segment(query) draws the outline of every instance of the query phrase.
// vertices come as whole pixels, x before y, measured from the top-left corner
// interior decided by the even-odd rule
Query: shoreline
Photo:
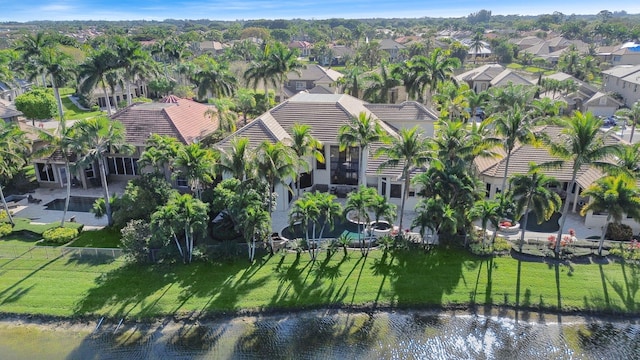
[[[344,314],[362,314],[373,315],[383,313],[407,313],[418,312],[425,313],[435,316],[463,316],[496,317],[536,324],[580,323],[597,322],[615,322],[640,323],[640,313],[627,313],[577,310],[573,311],[556,311],[544,308],[517,308],[512,306],[494,305],[466,305],[438,306],[421,305],[403,306],[321,306],[312,308],[270,309],[257,310],[253,309],[246,309],[235,311],[224,311],[212,313],[199,313],[169,314],[161,317],[124,319],[122,326],[123,331],[131,330],[132,327],[145,329],[160,328],[193,324],[206,325],[218,322],[247,321],[256,320],[261,318],[306,313],[321,316],[330,316]],[[25,327],[34,326],[49,330],[60,330],[87,331],[94,332],[98,323],[102,321],[105,328],[114,329],[122,318],[91,316],[69,317],[29,314],[0,313],[0,326],[7,327]]]

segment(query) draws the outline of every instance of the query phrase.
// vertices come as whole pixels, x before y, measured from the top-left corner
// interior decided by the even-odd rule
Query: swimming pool
[[[71,196],[70,198],[68,211],[81,212],[89,212],[92,207],[94,203],[98,198],[92,197],[87,197]],[[56,199],[44,205],[47,210],[64,211],[65,199],[63,198],[61,199]]]
[[[325,238],[336,238],[343,234],[347,235],[351,240],[358,240],[358,234],[359,232],[358,225],[344,218],[336,220],[333,229],[330,229],[328,225],[324,231],[322,237]],[[305,234],[301,224],[296,224],[294,225],[285,227],[281,232],[281,236],[286,239],[290,239],[305,238]],[[312,223],[309,226],[309,236],[312,237]],[[319,235],[320,227],[316,224],[316,234]]]

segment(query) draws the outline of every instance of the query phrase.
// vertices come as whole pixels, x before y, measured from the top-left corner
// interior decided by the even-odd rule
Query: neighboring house
[[[609,95],[602,93],[598,94],[598,89],[568,74],[562,72],[558,72],[550,75],[543,76],[540,80],[550,79],[562,82],[565,81],[573,81],[576,86],[575,91],[566,92],[562,90],[544,92],[539,95],[542,98],[549,98],[554,100],[563,102],[563,113],[569,114],[576,110],[584,112],[591,111],[598,116],[610,116],[622,105]]]
[[[110,179],[116,179],[127,180],[139,175],[144,171],[139,168],[137,161],[144,150],[146,140],[153,134],[165,135],[177,138],[182,144],[189,144],[198,141],[218,129],[219,123],[217,118],[211,118],[204,113],[212,107],[189,100],[178,98],[174,96],[168,96],[160,102],[150,103],[136,103],[122,109],[110,117],[114,119],[120,121],[126,129],[126,140],[128,144],[135,146],[135,151],[131,154],[111,154],[107,156],[105,165]],[[41,186],[60,187],[65,185],[68,177],[65,171],[64,160],[61,154],[55,154],[47,159],[39,159],[35,161],[37,180]],[[74,185],[85,187],[100,186],[97,162],[71,175]],[[168,170],[165,175],[179,187],[187,186],[186,179],[171,179]]]
[[[474,47],[470,46],[469,42],[464,43],[469,49],[467,55],[467,61],[474,61],[491,57],[492,53],[491,49],[489,44],[483,41],[480,47],[476,50]]]
[[[198,43],[197,44],[197,49],[199,54],[207,53],[213,55],[211,56],[216,56],[224,53],[225,49],[229,47],[229,45],[216,41],[203,41]]]
[[[343,45],[339,45],[331,44],[329,53],[330,59],[328,58],[318,59],[318,62],[323,65],[332,66],[341,66],[345,65],[347,61],[355,56],[356,52],[350,47]]]
[[[338,87],[337,89],[336,83],[343,75],[343,74],[334,70],[326,68],[316,64],[310,64],[305,68],[299,70],[299,73],[293,71],[287,74],[287,81],[284,87],[284,91],[285,99],[289,98],[302,91],[307,91],[311,93],[330,94],[337,93]]]
[[[13,108],[0,104],[0,120],[2,120],[5,122],[16,122],[18,121],[18,117],[24,115],[19,111]]]
[[[228,148],[232,139],[236,137],[247,137],[250,141],[250,146],[256,147],[263,141],[290,143],[291,139],[290,130],[295,123],[310,125],[312,131],[312,135],[323,143],[323,152],[326,162],[320,163],[311,158],[307,159],[311,170],[301,176],[301,187],[306,191],[318,190],[323,191],[335,191],[339,196],[357,188],[359,172],[359,148],[352,148],[340,151],[337,138],[340,127],[349,123],[351,118],[356,117],[362,112],[373,117],[390,136],[397,136],[397,130],[405,126],[419,125],[424,131],[425,136],[433,137],[433,127],[438,118],[436,113],[415,102],[407,102],[399,105],[387,104],[370,104],[346,94],[319,94],[299,93],[265,113],[218,144],[222,148]],[[385,170],[379,173],[378,166],[384,160],[373,156],[377,148],[384,145],[378,142],[367,154],[366,182],[368,186],[377,188],[379,193],[389,198],[393,203],[400,204],[403,191],[403,179],[401,179],[401,167]],[[278,185],[275,190],[278,194],[277,210],[286,210],[293,199],[293,195],[284,186]],[[412,209],[418,201],[413,191],[405,206]],[[295,188],[292,179],[287,186]]]
[[[589,199],[581,196],[582,191],[594,183],[604,175],[600,170],[592,166],[584,166],[578,172],[575,186],[569,190],[569,184],[572,177],[572,164],[570,161],[557,168],[544,169],[544,173],[555,178],[561,184],[554,190],[560,195],[562,199],[570,202],[570,209],[574,212],[579,211],[581,207],[588,203]],[[476,158],[474,162],[480,179],[485,185],[487,198],[494,198],[496,194],[500,192],[506,164],[506,154],[502,148],[495,148],[501,156],[494,158]],[[512,153],[510,159],[507,179],[516,174],[526,174],[529,169],[529,164],[533,162],[540,164],[558,160],[558,158],[551,155],[546,147],[535,147],[531,145],[525,145],[517,144]],[[606,219],[606,215],[588,213],[585,218],[585,227],[599,227],[603,225]],[[550,138],[555,139],[561,136],[562,127],[546,125],[537,129],[537,133],[543,133]],[[608,144],[627,143],[615,135],[610,135],[606,141]],[[638,230],[640,225],[627,218],[624,222]]]
[[[534,36],[531,36],[511,41],[517,45],[519,49],[519,53],[527,53],[537,58],[541,58],[553,64],[557,64],[560,57],[565,52],[573,46],[582,54],[586,54],[588,51],[588,45],[580,40],[569,40],[560,36],[554,37],[547,40],[540,39]]]
[[[640,99],[640,65],[620,65],[604,71],[602,70],[604,90],[609,93],[619,94],[627,107],[631,107],[636,102]]]
[[[22,94],[30,90],[32,85],[31,82],[19,79],[15,79],[15,84],[7,84],[0,81],[0,99],[7,101],[10,103],[14,101],[17,96]]]
[[[618,48],[611,52],[611,61],[610,61],[613,66],[624,65],[640,65],[640,44],[633,42],[629,42],[619,46]]]
[[[379,49],[387,53],[388,55],[388,59],[390,62],[394,62],[402,60],[401,51],[407,47],[399,43],[392,39],[387,38],[380,40],[379,45]]]
[[[461,83],[464,82],[468,84],[470,88],[476,92],[484,91],[495,86],[507,86],[508,84],[521,85],[533,85],[534,81],[519,74],[498,64],[487,64],[460,74],[455,77],[457,81]]]
[[[133,98],[140,97],[149,97],[149,89],[147,83],[141,80],[138,80],[130,85],[131,94],[127,95],[127,87],[118,85],[116,85],[113,92],[108,86],[106,89],[108,100],[112,109],[122,102],[127,101],[128,95]],[[93,95],[96,100],[97,104],[102,110],[106,110],[106,103],[107,99],[105,99],[104,90],[100,84],[93,89]]]
[[[291,49],[298,49],[301,57],[308,57],[311,55],[311,51],[313,48],[313,44],[307,41],[293,41],[288,44],[288,48]]]

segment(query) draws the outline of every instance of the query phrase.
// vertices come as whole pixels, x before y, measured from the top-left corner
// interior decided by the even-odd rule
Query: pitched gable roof
[[[219,122],[216,116],[212,119],[205,115],[206,111],[213,108],[190,100],[173,97],[165,100],[167,102],[155,103],[137,103],[123,109],[110,117],[113,119],[122,122],[126,129],[126,139],[128,143],[135,145],[143,145],[148,137],[153,133],[175,137],[186,145],[217,130]]]
[[[400,104],[366,104],[365,107],[375,114],[375,116],[384,121],[394,120],[399,121],[425,120],[436,121],[438,120],[438,114],[434,111],[415,101],[406,101]]]
[[[533,81],[526,78],[514,72],[509,69],[505,69],[504,71],[499,74],[495,77],[490,82],[492,86],[505,86],[509,84],[520,85],[533,85]]]
[[[499,64],[487,64],[460,74],[455,77],[459,81],[465,81],[469,82],[476,81],[490,81],[505,70],[505,67]]]
[[[292,71],[287,74],[287,79],[292,80],[311,80],[317,82],[321,82],[330,83],[334,82],[343,77],[343,74],[334,70],[325,68],[316,64],[311,65],[307,65],[307,67],[303,69],[299,70],[299,73]]]

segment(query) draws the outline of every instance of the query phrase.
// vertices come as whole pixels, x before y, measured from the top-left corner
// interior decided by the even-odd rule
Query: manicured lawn
[[[117,230],[107,228],[107,229],[83,231],[69,246],[74,247],[110,248],[118,248],[120,244],[120,239],[121,233]]]
[[[60,226],[59,222],[50,223],[46,224],[32,224],[30,219],[14,217],[14,221],[15,225],[12,232],[29,231],[37,234],[41,234],[48,229]],[[83,225],[79,223],[65,222],[65,227],[79,228]]]
[[[622,264],[558,266],[544,263],[519,262],[509,257],[490,259],[478,259],[458,250],[437,249],[427,253],[416,251],[384,254],[374,250],[366,260],[354,251],[345,258],[340,250],[328,260],[323,252],[315,263],[310,263],[308,255],[302,254],[298,260],[293,253],[265,258],[250,266],[245,260],[222,264],[202,263],[167,265],[129,265],[119,260],[114,262],[94,261],[90,257],[35,259],[25,257],[9,260],[0,258],[0,312],[72,316],[87,315],[138,318],[154,317],[177,313],[233,311],[243,309],[280,309],[334,305],[419,306],[423,305],[492,304],[571,310],[601,310],[638,313],[639,305],[638,267]]]
[[[72,103],[68,96],[73,94],[75,90],[68,88],[60,89],[60,94],[62,99],[63,107],[65,115],[65,119],[70,120],[77,120],[89,118],[106,114],[100,110],[96,111],[88,111],[80,110],[76,105]]]

